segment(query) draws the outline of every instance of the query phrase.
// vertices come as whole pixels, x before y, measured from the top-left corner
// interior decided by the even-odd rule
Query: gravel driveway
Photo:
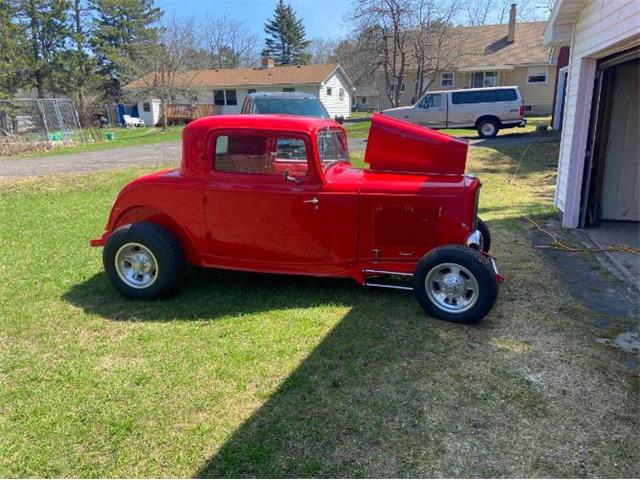
[[[167,142],[161,143],[135,146],[81,153],[67,154],[39,158],[11,159],[0,160],[0,181],[44,175],[91,172],[134,166],[146,165],[150,166],[171,163],[178,164],[181,156],[181,142]]]
[[[0,160],[0,181],[5,181],[36,176],[100,171],[132,166],[148,166],[172,164],[179,165],[181,153],[181,143],[177,141],[163,143],[117,148],[107,150],[51,156],[40,158],[10,159]],[[524,135],[503,136],[492,139],[470,139],[470,146],[487,147],[514,146],[550,138],[553,134],[530,134]],[[364,151],[366,144],[366,139],[361,138],[349,139],[349,149],[352,154]]]

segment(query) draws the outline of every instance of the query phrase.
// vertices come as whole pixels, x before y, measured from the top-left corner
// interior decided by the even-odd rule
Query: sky
[[[273,16],[276,0],[156,0],[156,4],[165,11],[166,16],[191,17],[199,18],[208,14],[219,16],[226,14],[237,20],[242,20],[248,29],[263,36],[265,21]],[[345,36],[349,28],[343,24],[343,18],[350,7],[350,0],[288,0],[287,3],[291,4],[306,28],[307,38],[335,39]]]

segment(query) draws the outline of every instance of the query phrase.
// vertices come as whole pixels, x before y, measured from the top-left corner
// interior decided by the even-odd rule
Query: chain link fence
[[[92,141],[81,128],[79,118],[73,102],[68,99],[12,99],[14,100],[0,100],[0,155],[9,155],[50,148],[55,146],[82,143]]]

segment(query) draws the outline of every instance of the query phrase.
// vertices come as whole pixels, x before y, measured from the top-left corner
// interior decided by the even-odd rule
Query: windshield
[[[312,117],[323,118],[330,118],[323,105],[317,99],[277,98],[257,98],[254,100],[253,113],[268,114],[286,114]]]
[[[348,162],[349,158],[346,138],[344,132],[340,130],[328,128],[318,133],[318,148],[323,168],[324,168],[336,162]]]

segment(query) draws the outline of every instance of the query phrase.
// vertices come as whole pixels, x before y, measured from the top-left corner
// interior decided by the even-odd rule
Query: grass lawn
[[[161,128],[111,128],[99,130],[103,137],[109,132],[114,132],[114,139],[115,140],[61,147],[50,150],[37,152],[30,154],[4,158],[4,159],[21,158],[29,157],[32,158],[52,156],[64,154],[86,152],[138,145],[159,143],[169,141],[180,141],[183,125],[169,126],[168,131],[163,133]]]
[[[0,185],[0,464],[0,476],[93,477],[255,476],[454,477],[487,476],[514,477],[635,477],[639,475],[637,382],[627,372],[616,352],[593,341],[590,312],[572,301],[549,263],[532,247],[519,217],[551,215],[557,146],[556,142],[532,146],[515,181],[509,181],[524,149],[472,149],[468,169],[482,177],[481,213],[493,232],[494,251],[506,276],[495,310],[478,326],[459,326],[427,318],[410,293],[364,289],[348,280],[318,279],[193,270],[182,293],[160,301],[127,301],[115,293],[102,272],[101,250],[88,248],[88,240],[102,231],[113,198],[124,183],[142,172],[131,170]]]
[[[528,122],[527,126],[520,128],[512,128],[500,130],[498,133],[499,136],[508,135],[520,135],[535,132],[537,125],[549,125],[551,116],[534,116],[532,117],[527,117]],[[350,138],[367,138],[370,125],[370,121],[360,122],[348,123],[345,127]],[[476,129],[442,129],[441,131],[450,135],[468,138],[479,138]]]

